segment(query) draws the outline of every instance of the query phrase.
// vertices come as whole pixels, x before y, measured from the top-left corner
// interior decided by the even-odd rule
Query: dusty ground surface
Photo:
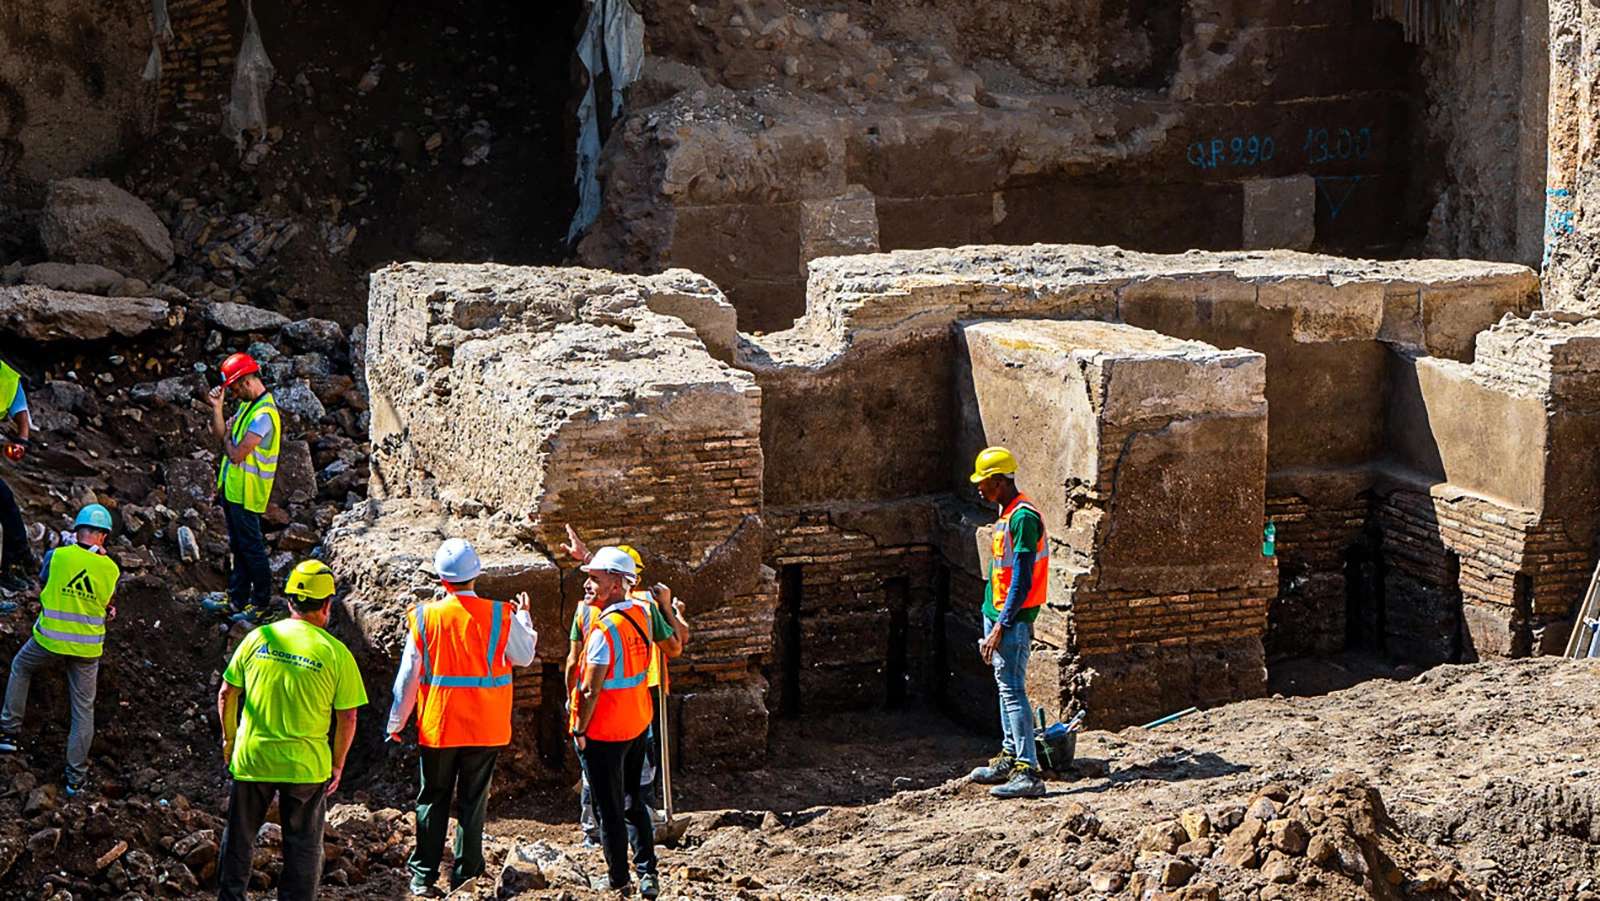
[[[1537,659],[1437,668],[1408,681],[1373,680],[1321,697],[1278,696],[1207,711],[1158,729],[1084,734],[1072,774],[1052,777],[1045,799],[1000,803],[962,776],[991,751],[991,739],[957,731],[934,713],[900,713],[778,723],[767,768],[749,773],[679,773],[677,801],[694,823],[680,846],[661,851],[667,898],[1389,898],[1588,899],[1600,855],[1600,798],[1592,777],[1597,665]],[[23,815],[58,771],[64,735],[58,726],[31,727],[32,753],[7,765],[3,846],[12,864],[0,896],[48,898],[62,887],[80,897],[206,896],[207,841],[222,800],[221,762],[206,711],[213,691],[204,662],[225,653],[227,637],[196,622],[193,636],[167,649],[185,659],[184,678],[155,678],[143,657],[125,650],[107,660],[94,792],[79,800],[54,799]],[[492,803],[489,871],[474,893],[493,897],[503,862],[545,856],[518,887],[508,875],[502,898],[602,898],[582,878],[604,871],[599,852],[578,847],[574,792],[566,786],[502,786]],[[331,897],[396,897],[404,891],[400,865],[410,846],[406,809],[414,763],[409,752],[367,749],[337,801],[339,876],[327,887]],[[1366,805],[1377,811],[1365,879],[1338,856],[1314,865],[1318,834]],[[1271,824],[1254,865],[1238,866],[1234,835],[1248,832],[1265,796],[1279,820],[1302,819],[1313,839],[1299,855],[1271,852]],[[1209,819],[1211,837],[1161,851],[1172,820]],[[149,858],[125,855],[122,874],[95,871],[93,860],[124,840]],[[157,602],[121,623],[123,630],[155,631],[154,619],[184,613]],[[45,722],[65,701],[45,679],[33,715]],[[1158,883],[1174,860],[1194,870],[1185,889],[1167,892]],[[41,853],[51,828],[63,830],[55,850]],[[185,856],[197,865],[184,877],[176,867]]]

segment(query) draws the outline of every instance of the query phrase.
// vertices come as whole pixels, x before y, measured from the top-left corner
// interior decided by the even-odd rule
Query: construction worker
[[[1026,694],[1026,671],[1031,651],[1032,625],[1045,601],[1048,578],[1048,540],[1039,511],[1016,487],[1017,462],[1005,447],[987,447],[977,457],[971,479],[985,500],[998,505],[1001,513],[995,528],[983,610],[986,631],[979,647],[984,661],[992,666],[999,691],[1003,746],[999,755],[970,774],[973,782],[995,786],[989,792],[999,798],[1038,797],[1046,793],[1037,758],[1031,705]]]
[[[310,901],[315,895],[324,862],[324,817],[328,798],[338,788],[355,733],[358,709],[369,700],[357,664],[346,646],[326,631],[336,586],[332,572],[320,561],[308,560],[297,565],[288,578],[289,618],[252,630],[238,646],[224,674],[218,702],[223,732],[223,758],[228,762],[233,781],[217,869],[219,901],[244,901],[251,874],[255,840],[276,795],[282,832],[282,862],[278,890],[279,901]],[[336,718],[331,752],[328,732]]]
[[[659,887],[650,802],[641,783],[653,713],[651,698],[646,681],[652,653],[648,612],[627,596],[638,577],[634,559],[618,547],[601,547],[581,569],[588,574],[583,602],[599,612],[586,638],[578,678],[569,701],[569,728],[593,797],[611,889],[626,891],[630,885],[627,849],[632,846],[634,867],[640,875],[640,894],[649,900],[658,897]]]
[[[259,377],[260,365],[246,353],[234,353],[222,363],[223,384],[208,393],[212,410],[211,430],[222,451],[218,480],[232,555],[232,573],[226,599],[201,601],[205,609],[257,625],[271,616],[270,591],[271,570],[260,517],[267,509],[274,481],[282,435],[281,421],[276,402]],[[243,403],[231,422],[224,422],[223,411],[226,391]]]
[[[629,599],[646,607],[651,621],[652,657],[647,681],[652,697],[654,714],[647,749],[646,765],[641,775],[654,811],[661,777],[661,744],[670,739],[657,727],[663,720],[666,684],[666,660],[678,657],[689,638],[689,627],[683,615],[683,601],[672,599],[670,589],[658,582],[648,590],[634,589],[629,592]],[[567,693],[571,694],[576,683],[583,642],[599,613],[594,607],[579,603],[569,633],[569,650],[565,667]],[[580,821],[586,847],[599,847],[598,823],[595,817],[590,787],[585,777],[582,781]],[[588,562],[591,555],[570,524],[566,526],[569,541],[561,547],[582,564]],[[642,577],[643,567],[641,554],[630,545],[618,545],[634,560],[637,576]]]
[[[455,537],[442,543],[434,557],[434,572],[442,583],[447,597],[415,606],[408,614],[408,636],[394,686],[387,733],[396,742],[413,710],[417,709],[421,779],[416,808],[416,846],[409,860],[411,895],[435,898],[452,798],[458,809],[450,885],[452,891],[486,871],[481,839],[490,785],[499,750],[510,743],[514,666],[526,666],[534,660],[538,635],[532,626],[527,593],[518,594],[511,605],[479,597],[473,588],[483,566],[469,542]]]
[[[21,591],[30,588],[32,556],[28,544],[23,517],[11,488],[0,478],[0,563],[0,590]],[[3,418],[11,420],[17,437],[3,446],[3,455],[12,462],[22,460],[30,445],[31,422],[20,373],[0,360],[0,411],[4,411]],[[14,602],[5,602],[0,612],[12,612],[17,608]]]
[[[114,597],[121,570],[106,554],[104,544],[112,529],[112,518],[106,507],[92,503],[81,509],[74,523],[75,542],[48,551],[40,577],[44,585],[39,597],[41,611],[31,636],[13,658],[0,719],[0,752],[16,753],[21,750],[19,739],[33,674],[42,667],[58,661],[65,663],[71,703],[71,721],[68,739],[65,791],[76,796],[85,785],[94,730],[94,708],[100,659],[103,651],[107,622],[115,618]]]

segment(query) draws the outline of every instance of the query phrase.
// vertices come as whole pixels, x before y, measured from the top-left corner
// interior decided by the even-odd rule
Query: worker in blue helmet
[[[71,699],[71,722],[68,740],[65,791],[74,796],[84,789],[94,728],[94,707],[100,658],[103,652],[107,622],[115,618],[114,596],[121,570],[106,554],[104,545],[114,525],[106,507],[92,503],[81,510],[74,523],[75,541],[48,552],[41,575],[40,612],[31,636],[14,657],[0,715],[0,754],[21,752],[20,734],[33,673],[58,661],[65,664]]]

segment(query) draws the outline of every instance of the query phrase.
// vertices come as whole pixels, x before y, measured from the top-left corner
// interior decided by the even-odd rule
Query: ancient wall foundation
[[[522,758],[560,760],[561,640],[582,588],[559,547],[569,522],[589,541],[637,544],[649,570],[686,600],[698,637],[672,671],[688,761],[750,764],[763,757],[768,716],[932,703],[977,724],[992,720],[992,679],[974,653],[992,517],[965,478],[977,448],[1004,442],[1024,461],[1018,484],[1042,508],[1051,540],[1050,601],[1038,621],[1030,691],[1054,715],[1087,709],[1091,722],[1114,725],[1265,692],[1267,661],[1367,642],[1416,661],[1523,655],[1550,648],[1590,559],[1596,521],[1573,486],[1599,483],[1587,469],[1591,328],[1571,315],[1541,313],[1534,275],[1514,265],[1460,262],[1373,263],[1282,252],[1156,256],[1110,248],[1034,245],[823,258],[811,265],[807,313],[793,329],[761,337],[737,333],[732,307],[714,284],[686,271],[635,277],[590,270],[406,264],[373,275],[367,361],[374,452],[371,499],[339,520],[327,548],[357,585],[351,609],[375,645],[394,649],[404,608],[434,590],[419,566],[443,536],[460,534],[480,544],[490,593],[531,592],[544,641],[538,665],[518,680],[530,727]],[[1500,446],[1474,439],[1489,416],[1505,423]],[[1262,530],[1270,518],[1281,531],[1276,556],[1262,555]]]

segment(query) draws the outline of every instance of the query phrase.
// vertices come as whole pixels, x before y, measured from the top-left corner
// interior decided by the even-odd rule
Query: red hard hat
[[[224,377],[223,386],[230,386],[240,379],[247,375],[259,372],[260,368],[256,361],[249,355],[241,352],[233,354],[224,361],[221,367],[221,372]]]

